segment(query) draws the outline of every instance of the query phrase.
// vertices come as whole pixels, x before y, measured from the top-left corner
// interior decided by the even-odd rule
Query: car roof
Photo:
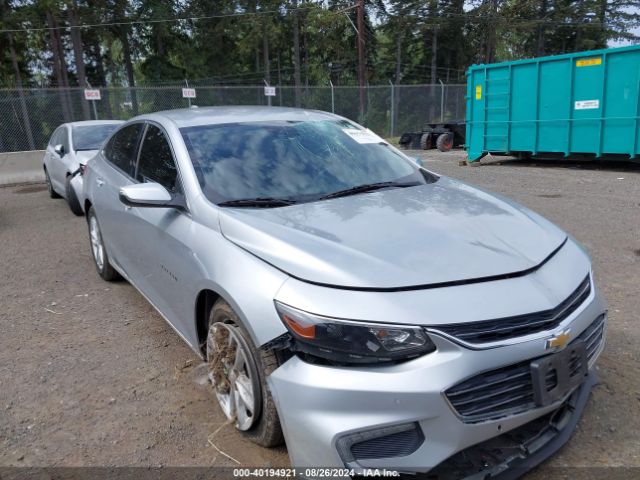
[[[342,118],[336,115],[324,111],[279,107],[248,106],[226,106],[216,107],[190,108],[162,111],[137,117],[132,120],[143,119],[160,121],[166,118],[174,123],[178,128],[203,125],[231,123],[238,123],[264,121],[311,121],[335,119]]]
[[[122,120],[86,120],[88,121],[83,121],[69,122],[64,124],[73,127],[88,126],[97,125],[105,125],[120,124],[125,122]]]

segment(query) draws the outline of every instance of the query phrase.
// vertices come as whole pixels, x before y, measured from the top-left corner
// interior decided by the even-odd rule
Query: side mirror
[[[62,144],[58,144],[54,146],[54,150],[56,154],[57,154],[61,157],[64,156],[65,152],[64,146]]]
[[[184,200],[180,197],[172,196],[164,187],[157,183],[150,182],[131,185],[121,188],[119,192],[119,198],[122,203],[131,207],[173,208],[185,208]]]
[[[424,160],[418,157],[412,157],[411,160],[412,160],[420,167],[424,167]]]

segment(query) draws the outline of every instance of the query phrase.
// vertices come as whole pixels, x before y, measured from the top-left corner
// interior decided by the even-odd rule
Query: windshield
[[[385,182],[409,182],[423,184],[433,180],[399,152],[371,132],[346,121],[337,120],[293,122],[281,121],[223,124],[188,127],[181,130],[200,184],[206,197],[215,203],[246,199],[282,199],[300,201],[313,201],[332,193],[364,185]]]
[[[120,124],[104,124],[102,125],[78,126],[74,126],[72,130],[73,143],[75,151],[90,150],[96,150],[100,149],[104,141]]]

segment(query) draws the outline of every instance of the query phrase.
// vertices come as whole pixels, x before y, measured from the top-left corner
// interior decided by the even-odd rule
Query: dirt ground
[[[0,466],[235,466],[234,462],[217,451],[216,446],[245,466],[288,466],[286,449],[267,450],[252,445],[226,424],[212,396],[203,384],[203,371],[195,354],[190,350],[134,288],[125,282],[107,284],[98,277],[91,261],[85,221],[72,215],[64,201],[49,199],[44,185],[0,187]],[[492,159],[480,167],[458,166],[462,153],[423,153],[427,168],[499,192],[541,213],[577,238],[592,254],[596,279],[609,302],[609,326],[606,348],[599,361],[600,386],[596,386],[584,416],[569,444],[555,457],[528,476],[546,479],[556,466],[640,466],[640,318],[640,167],[616,166],[597,168],[584,164],[536,164]]]

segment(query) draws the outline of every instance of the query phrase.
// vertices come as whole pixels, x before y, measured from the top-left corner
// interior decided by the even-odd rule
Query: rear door
[[[90,177],[96,185],[92,185],[94,206],[106,248],[111,260],[120,266],[128,275],[131,268],[129,260],[130,256],[131,242],[129,231],[132,219],[131,208],[124,205],[119,199],[119,188],[135,183],[134,175],[140,141],[144,127],[144,123],[138,122],[127,125],[113,135],[103,150],[102,155],[105,162],[95,162],[95,174]]]

